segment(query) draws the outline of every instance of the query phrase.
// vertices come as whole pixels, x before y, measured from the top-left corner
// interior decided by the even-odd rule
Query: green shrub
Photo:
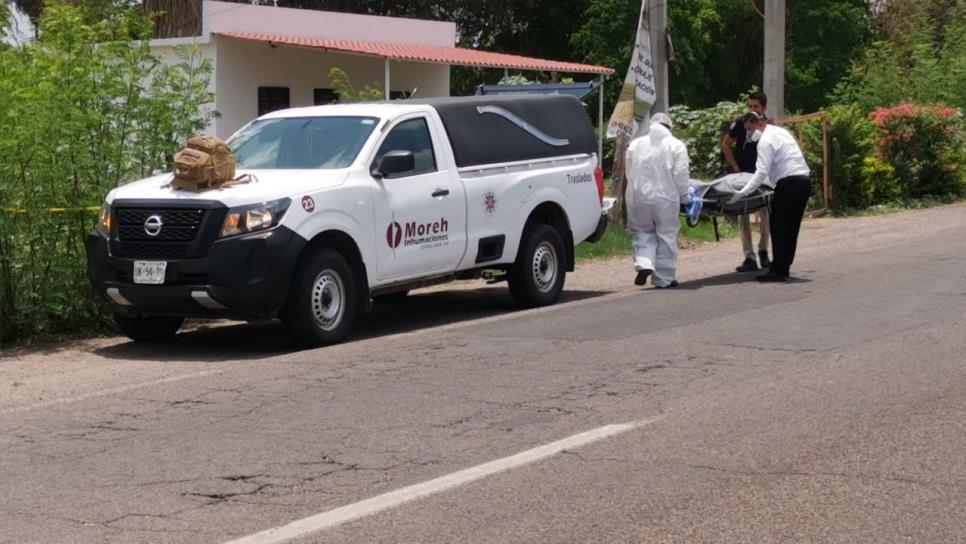
[[[861,187],[864,193],[864,207],[876,204],[889,203],[898,201],[902,195],[901,187],[895,173],[895,169],[889,164],[873,156],[863,158],[861,172]]]
[[[919,198],[927,196],[958,195],[966,194],[966,187],[963,183],[964,136],[962,114],[958,109],[941,105],[925,106],[908,103],[902,103],[890,108],[877,108],[870,116],[876,128],[877,141],[877,158],[887,162],[894,168],[903,198]]]
[[[683,105],[672,106],[668,112],[674,124],[673,133],[686,144],[689,153],[691,177],[698,179],[713,179],[720,176],[724,169],[725,164],[720,145],[722,137],[722,125],[733,120],[745,111],[744,102],[719,102],[716,106],[704,109],[691,109]]]
[[[385,93],[379,84],[375,82],[360,89],[356,90],[352,85],[349,76],[345,71],[338,67],[332,67],[328,74],[338,99],[338,103],[350,103],[372,101],[377,101],[385,98]]]
[[[839,83],[830,95],[831,99],[840,104],[857,103],[861,109],[868,112],[880,106],[894,104],[904,101],[923,103],[940,102],[966,108],[966,85],[962,84],[966,76],[966,17],[949,22],[945,30],[945,39],[937,40],[930,30],[930,22],[924,19],[911,22],[909,28],[901,34],[902,40],[878,41],[869,45],[846,76]]]
[[[151,52],[147,40],[130,41],[151,36],[151,21],[130,10],[118,10],[107,18],[88,17],[84,7],[49,2],[40,21],[39,41],[0,51],[0,144],[0,341],[96,329],[107,321],[104,307],[93,294],[86,276],[84,239],[97,218],[96,210],[106,193],[121,182],[139,178],[163,167],[186,138],[207,126],[214,112],[200,109],[214,98],[207,89],[212,67],[193,49],[182,50],[180,64],[167,65]]]
[[[855,104],[848,106],[834,106],[828,110],[829,118],[829,173],[832,196],[832,207],[840,209],[853,209],[866,207],[875,204],[876,187],[868,185],[877,178],[865,176],[863,172],[865,159],[874,153],[875,145],[875,130],[870,118]]]

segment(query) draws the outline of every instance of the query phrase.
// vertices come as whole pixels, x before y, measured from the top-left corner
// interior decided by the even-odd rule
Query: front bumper
[[[110,302],[118,312],[130,315],[166,315],[258,319],[275,317],[285,301],[297,262],[306,244],[306,240],[281,225],[268,231],[214,241],[204,257],[177,259],[137,259],[111,256],[107,238],[96,231],[88,235],[86,246],[89,276],[96,290]],[[160,285],[133,284],[133,266],[135,260],[166,260],[165,282]]]

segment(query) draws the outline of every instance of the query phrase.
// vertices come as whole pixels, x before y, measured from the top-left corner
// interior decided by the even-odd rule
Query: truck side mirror
[[[371,171],[372,176],[376,178],[392,178],[401,174],[415,170],[415,159],[412,151],[400,150],[393,150],[386,153],[374,166]]]

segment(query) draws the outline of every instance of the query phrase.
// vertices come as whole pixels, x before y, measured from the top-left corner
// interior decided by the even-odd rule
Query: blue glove
[[[695,196],[695,190],[693,186],[690,186],[688,195],[685,197],[688,201],[685,205],[685,213],[689,220],[693,223],[697,221],[701,214],[703,203],[702,199]]]

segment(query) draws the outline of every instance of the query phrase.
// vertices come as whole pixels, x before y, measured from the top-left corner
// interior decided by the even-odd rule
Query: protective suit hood
[[[651,139],[652,145],[659,146],[666,138],[673,137],[671,132],[663,125],[656,123],[652,123],[646,136]]]

